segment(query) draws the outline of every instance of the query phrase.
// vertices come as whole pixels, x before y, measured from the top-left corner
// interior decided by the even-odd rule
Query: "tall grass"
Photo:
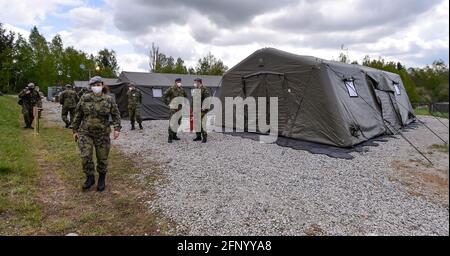
[[[33,138],[32,130],[26,130],[21,127],[21,110],[16,98],[11,96],[0,96],[0,216],[10,216],[8,222],[18,222],[14,224],[19,227],[38,225],[41,217],[39,205],[34,202],[35,185],[37,175],[36,171],[36,163],[34,160],[31,142]],[[0,221],[0,230],[4,230],[5,221]]]

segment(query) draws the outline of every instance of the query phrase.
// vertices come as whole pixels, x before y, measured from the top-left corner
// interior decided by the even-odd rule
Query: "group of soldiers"
[[[85,191],[89,190],[95,183],[95,170],[99,175],[97,183],[97,191],[103,191],[105,187],[109,153],[111,145],[110,136],[113,126],[113,138],[118,139],[121,129],[121,116],[117,105],[113,98],[108,95],[108,88],[104,83],[101,77],[97,76],[90,79],[88,88],[82,90],[78,93],[73,89],[71,85],[66,85],[64,90],[59,96],[59,102],[62,106],[62,119],[65,123],[65,127],[72,129],[74,140],[78,143],[83,170],[86,176],[86,180],[81,188]],[[38,106],[42,108],[41,97],[42,97],[34,84],[30,83],[19,95],[25,122],[26,128],[31,128],[33,117],[33,107]],[[135,130],[135,122],[137,122],[141,131],[143,128],[140,112],[142,101],[142,94],[140,90],[136,88],[135,84],[131,83],[128,86],[127,98],[128,96],[128,112],[131,124],[131,130]],[[164,102],[168,105],[177,97],[187,97],[186,92],[184,91],[181,78],[177,78],[174,85],[165,91],[163,98]],[[203,84],[201,79],[197,78],[194,85],[201,94],[201,98],[202,102],[209,97],[209,91]],[[206,128],[202,127],[201,131],[196,133],[195,141],[207,142],[207,135]],[[172,130],[169,125],[168,134],[168,144],[178,140],[177,131]],[[170,119],[177,112],[181,110],[181,106],[175,109],[170,108]],[[93,160],[94,148],[98,165],[95,165]],[[204,109],[201,113],[202,121],[208,110]],[[181,122],[181,115],[178,121],[179,126]]]
[[[175,81],[175,85],[171,86],[169,89],[164,92],[163,99],[165,104],[169,105],[172,100],[178,97],[183,97],[187,98],[186,92],[184,91],[181,78],[177,78]],[[199,90],[201,99],[201,103],[203,103],[205,99],[209,98],[209,91],[207,87],[203,83],[202,79],[198,78],[194,80],[194,87]],[[206,127],[202,126],[201,131],[196,132],[196,137],[193,141],[202,141],[202,143],[207,143],[207,136]],[[177,135],[177,132],[172,130],[169,125],[168,132],[168,143],[171,143],[175,140],[180,140]],[[170,108],[170,119],[179,111],[181,110],[182,106],[177,106],[179,107],[174,109]],[[208,111],[207,109],[202,109],[201,114],[202,124],[205,117]],[[181,123],[181,117],[177,120],[179,126]]]

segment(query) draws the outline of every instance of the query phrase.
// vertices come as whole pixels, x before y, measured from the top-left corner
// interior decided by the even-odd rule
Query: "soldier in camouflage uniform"
[[[209,109],[209,107],[205,108],[203,108],[203,104],[204,102],[210,95],[209,91],[207,87],[203,85],[202,80],[203,79],[198,78],[194,80],[194,85],[197,90],[195,90],[195,94],[196,93],[200,92],[202,108],[201,111],[201,132],[196,132],[196,137],[193,141],[202,141],[202,143],[206,143],[207,141],[207,134],[206,127],[203,126],[206,125],[206,120],[204,120]]]
[[[110,150],[110,142],[111,124],[114,128],[113,138],[116,139],[119,137],[121,128],[120,119],[120,114],[117,106],[111,97],[106,94],[107,90],[103,82],[102,78],[97,76],[92,78],[89,83],[93,93],[88,93],[82,96],[77,106],[75,117],[72,125],[73,129],[74,138],[78,143],[80,150],[82,162],[82,166],[87,178],[82,188],[86,190],[90,189],[95,183],[95,168],[93,160],[93,151],[95,150],[97,161],[96,169],[99,174],[97,185],[97,191],[103,191],[105,188],[105,181],[108,163],[108,158]],[[112,120],[110,123],[110,116]]]
[[[76,92],[73,90],[71,85],[67,84],[64,91],[60,94],[60,103],[62,106],[62,114],[61,112],[62,119],[65,123],[67,125],[64,127],[68,128],[70,127],[73,121],[77,104],[79,102],[79,98]],[[68,118],[69,113],[70,115],[70,121]]]
[[[83,95],[88,93],[91,92],[90,88],[83,87],[77,94],[79,99],[80,100]]]
[[[135,121],[137,121],[141,130],[143,129],[142,122],[140,114],[140,109],[142,102],[142,93],[137,89],[133,83],[129,83],[129,91],[127,92],[128,100],[128,111],[131,124],[131,130],[135,130]]]
[[[19,93],[18,97],[20,98],[19,102],[22,106],[22,113],[24,117],[25,125],[24,129],[25,128],[33,129],[32,124],[32,123],[34,119],[33,108],[33,107],[37,107],[37,105],[41,103],[41,98],[39,94],[35,89],[35,85],[33,83],[29,83],[27,87]]]
[[[177,97],[187,97],[186,93],[182,87],[181,78],[177,78],[175,81],[175,85],[172,86],[164,92],[163,99],[164,103],[168,105],[170,105],[171,101]],[[177,132],[172,130],[169,124],[168,132],[169,134],[168,139],[168,143],[172,143],[173,140],[180,140],[177,136]],[[180,106],[176,109],[171,109],[169,106],[170,115],[169,120],[171,119],[174,114],[181,110],[182,106]],[[178,122],[179,126],[181,123],[181,116]]]

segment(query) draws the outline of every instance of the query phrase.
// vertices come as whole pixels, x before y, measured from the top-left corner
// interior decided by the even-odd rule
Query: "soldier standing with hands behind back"
[[[140,114],[140,107],[142,103],[142,94],[138,89],[137,91],[135,84],[130,82],[129,87],[129,91],[127,92],[128,100],[128,111],[131,124],[131,130],[135,130],[135,121],[137,121],[141,130],[143,129],[142,122]]]
[[[172,109],[170,108],[170,104],[172,100],[178,97],[187,97],[186,93],[182,87],[182,82],[181,78],[177,78],[175,81],[175,85],[172,86],[164,92],[163,99],[165,104],[169,105],[169,107],[170,115],[169,120],[171,119],[173,115],[182,109],[181,105],[180,107],[179,105],[177,109]],[[180,140],[177,136],[177,132],[172,130],[169,123],[168,133],[169,133],[168,139],[168,143],[172,143],[174,139],[175,140]],[[179,126],[181,122],[181,116],[178,121]]]
[[[84,191],[90,189],[95,183],[95,167],[93,159],[94,148],[95,150],[97,161],[96,169],[99,174],[99,178],[97,184],[97,191],[103,191],[105,188],[105,180],[107,172],[108,160],[111,144],[110,140],[111,124],[114,128],[113,138],[116,139],[120,136],[121,122],[120,113],[116,104],[111,97],[107,95],[107,87],[105,86],[101,77],[97,76],[91,79],[89,83],[93,93],[88,93],[82,96],[77,106],[75,117],[73,124],[73,137],[78,143],[80,150],[83,170],[86,175],[86,180],[82,187]],[[110,116],[113,121],[110,123]]]
[[[210,95],[209,91],[207,87],[203,85],[202,79],[198,78],[197,77],[194,81],[194,85],[196,89],[194,92],[196,93],[200,93],[201,102],[202,106],[201,113],[201,132],[196,131],[196,137],[193,141],[202,141],[202,143],[206,143],[207,141],[206,120],[205,120],[207,112],[208,112],[208,108],[203,108],[203,104],[205,101]]]
[[[39,94],[35,89],[35,84],[33,83],[29,83],[27,87],[19,93],[18,98],[19,96],[19,104],[22,105],[22,113],[24,117],[25,124],[24,128],[29,129],[33,129],[32,124],[34,118],[33,109],[35,107],[41,102],[41,98]]]

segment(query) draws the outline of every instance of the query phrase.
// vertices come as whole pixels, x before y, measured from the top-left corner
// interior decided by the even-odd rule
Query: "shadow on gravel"
[[[350,160],[354,158],[350,153],[356,152],[361,153],[366,152],[365,147],[378,147],[380,143],[387,142],[388,139],[397,138],[396,136],[389,135],[386,135],[371,139],[356,146],[352,148],[341,148],[322,144],[304,141],[285,137],[279,137],[275,143],[280,146],[290,148],[297,150],[302,150],[307,151],[313,154],[319,154],[326,155],[333,158],[343,159]],[[258,141],[261,134],[245,132],[225,132],[222,134],[236,136],[247,139]],[[413,130],[419,127],[419,123],[413,123],[402,129],[401,133],[402,132]]]

